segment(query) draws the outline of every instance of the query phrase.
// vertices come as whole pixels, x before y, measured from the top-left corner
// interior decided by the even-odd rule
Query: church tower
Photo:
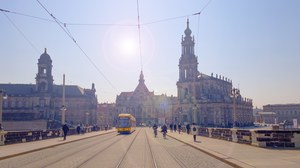
[[[52,92],[53,86],[52,66],[52,61],[50,57],[47,53],[47,51],[45,47],[45,52],[42,54],[38,60],[38,72],[35,79],[36,79],[36,92],[41,93],[48,93]]]
[[[189,27],[189,20],[187,20],[187,27],[184,32],[186,36],[182,37],[182,42],[181,40],[182,49],[182,53],[179,62],[179,79],[177,83],[178,94],[178,98],[181,100],[193,96],[194,90],[194,86],[190,84],[197,81],[198,77],[198,61],[196,56],[194,52],[194,45],[195,47],[194,37],[191,36],[192,32]]]
[[[191,35],[192,32],[189,27],[189,20],[187,20],[187,27],[185,31],[184,30],[185,36],[186,37],[182,37],[182,43],[181,41],[182,48],[182,52],[181,57],[179,63],[179,82],[191,82],[196,80],[198,75],[198,68],[197,70],[198,63],[197,58],[194,53],[194,46],[195,44],[194,39]]]

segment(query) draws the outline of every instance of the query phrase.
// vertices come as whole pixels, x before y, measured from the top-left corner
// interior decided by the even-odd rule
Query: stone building
[[[215,75],[211,74],[210,76],[202,73],[198,71],[198,59],[194,52],[194,48],[195,42],[194,37],[191,36],[192,32],[189,27],[189,20],[188,20],[186,29],[184,32],[185,36],[183,37],[181,42],[182,48],[182,53],[179,62],[179,79],[177,83],[178,99],[178,103],[173,110],[173,116],[180,116],[181,122],[190,123],[196,123],[203,126],[230,127],[234,124],[237,126],[245,126],[253,124],[252,105],[252,100],[243,98],[240,94],[238,89],[234,89],[232,85],[232,81],[220,75]]]
[[[43,120],[48,123],[48,128],[51,127],[60,126],[61,116],[63,86],[54,84],[52,73],[52,61],[45,48],[45,51],[38,60],[38,71],[35,78],[37,83],[33,84],[0,84],[0,89],[2,89],[8,94],[7,99],[3,100],[3,118],[4,122],[21,121],[28,121]],[[85,89],[75,85],[65,85],[65,90],[66,122],[70,124],[86,123],[87,122],[92,124],[96,122],[97,98],[95,94],[96,91],[93,83],[91,89]]]
[[[300,121],[300,104],[269,104],[263,106],[263,111],[266,112],[272,112],[273,115],[269,116],[268,119],[263,121],[270,124],[278,124],[284,122],[285,120],[292,121],[294,120],[292,119],[297,119],[297,121]],[[262,114],[259,116],[262,118],[266,118],[266,116]]]
[[[170,117],[173,102],[174,98],[173,97],[169,97],[165,95],[154,95],[154,92],[150,92],[145,84],[144,76],[142,70],[141,72],[138,84],[134,91],[130,92],[123,92],[118,95],[116,99],[116,115],[122,113],[128,113],[133,114],[136,118],[138,125],[151,125],[155,123],[162,124],[169,121],[167,121],[168,116]]]
[[[99,105],[98,103],[97,114],[97,125],[102,127],[107,125],[110,126],[115,126],[116,124],[115,118],[116,110],[116,104],[114,103],[100,103]]]

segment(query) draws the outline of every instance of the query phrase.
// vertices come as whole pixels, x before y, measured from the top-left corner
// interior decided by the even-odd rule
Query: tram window
[[[130,125],[130,120],[127,118],[119,118],[119,127],[129,127]]]

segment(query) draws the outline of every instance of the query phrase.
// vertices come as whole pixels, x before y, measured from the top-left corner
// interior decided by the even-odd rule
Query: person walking
[[[173,128],[174,132],[176,132],[177,128],[176,124],[174,124]]]
[[[170,127],[170,131],[173,132],[173,124],[171,122]]]
[[[194,142],[198,141],[196,139],[197,132],[196,123],[192,123],[192,131]]]
[[[190,134],[190,124],[187,124],[186,126],[187,134]]]
[[[77,134],[80,134],[81,130],[79,123],[76,128]]]
[[[153,126],[153,128],[155,137],[157,137],[157,131],[158,127],[155,123]]]
[[[179,122],[178,127],[178,131],[180,135],[181,129],[181,124]]]
[[[64,132],[63,137],[64,135],[64,140],[66,140],[66,137],[69,130],[69,126],[68,128],[67,124],[64,124],[62,128],[63,130],[63,134]]]

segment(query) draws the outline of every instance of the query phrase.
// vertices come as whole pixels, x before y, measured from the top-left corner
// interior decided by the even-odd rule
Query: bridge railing
[[[260,147],[268,147],[272,148],[274,147],[295,148],[300,148],[300,130],[292,129],[294,130],[257,130],[253,129],[249,130],[245,129],[227,128],[215,128],[199,127],[197,131],[198,135],[201,136],[218,139],[234,142],[238,143],[247,144]],[[182,130],[181,131],[186,132],[186,128],[184,126]]]
[[[62,132],[61,129],[51,129],[49,130],[43,130],[23,131],[10,131],[5,134],[5,138],[4,143],[5,145],[10,144],[20,143],[25,142],[29,142],[33,141],[42,140],[46,139],[59,137],[62,136]],[[97,126],[98,127],[88,126],[82,128],[81,133],[86,133],[94,131],[106,130],[111,129],[111,127]],[[76,128],[70,128],[68,134],[69,135],[73,135],[77,134]]]

